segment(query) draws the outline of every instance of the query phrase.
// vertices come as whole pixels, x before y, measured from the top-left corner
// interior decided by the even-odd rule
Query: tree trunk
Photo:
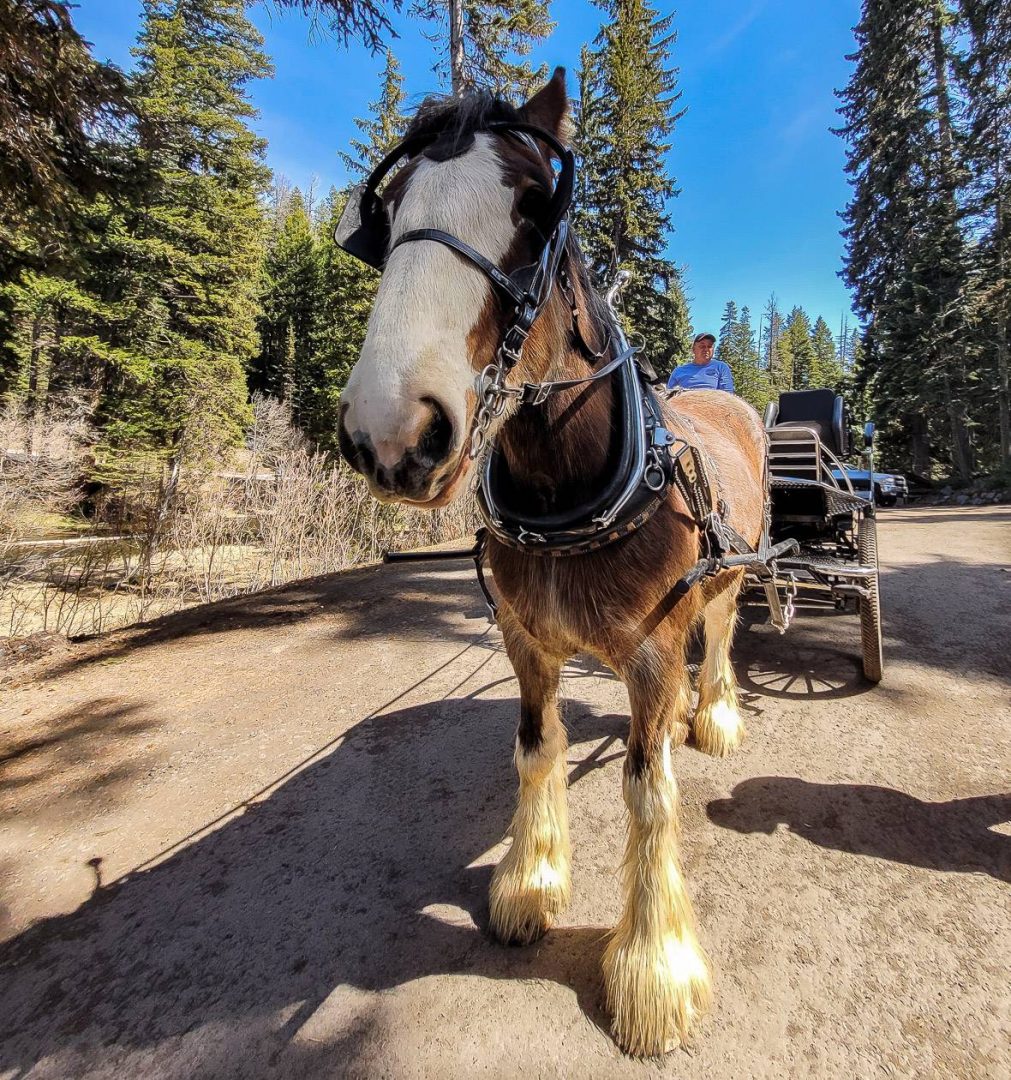
[[[463,0],[449,0],[450,48],[451,88],[453,96],[459,96],[463,93],[466,84],[464,68],[464,33]]]
[[[915,475],[927,480],[931,479],[931,460],[928,430],[925,416],[921,414],[915,414],[907,417],[907,425],[909,433],[912,470]]]
[[[998,376],[998,404],[1000,439],[1000,461],[1003,468],[1011,464],[1011,387],[1009,387],[1008,326],[1009,320],[1006,308],[1008,297],[1011,293],[1005,279],[1003,185],[1003,161],[1000,147],[1001,131],[994,134],[998,144],[995,163],[995,187],[996,197],[994,238],[997,258],[998,295],[997,302],[997,334],[996,349]]]

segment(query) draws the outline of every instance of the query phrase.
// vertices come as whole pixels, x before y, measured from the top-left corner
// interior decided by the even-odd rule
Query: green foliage
[[[268,176],[262,162],[264,144],[246,125],[255,114],[244,93],[245,83],[270,72],[260,36],[246,18],[241,0],[146,0],[137,56],[136,94],[144,119],[137,132],[137,155],[146,182],[139,205],[107,213],[95,269],[104,294],[114,296],[121,314],[110,335],[111,343],[131,358],[109,371],[99,413],[107,443],[114,448],[177,449],[184,444],[191,450],[238,440],[246,413],[244,367],[255,351],[256,283],[262,249],[263,215],[258,199]]]
[[[742,308],[739,314],[736,302],[729,300],[726,305],[721,323],[715,358],[728,364],[733,374],[736,393],[761,412],[773,396],[767,373],[761,365],[748,308]]]
[[[260,338],[260,350],[250,369],[250,388],[289,402],[293,419],[300,423],[300,393],[305,380],[305,369],[310,353],[312,327],[319,289],[314,235],[301,192],[295,189],[287,199],[278,231],[268,249],[264,263],[264,290],[261,298],[262,312],[257,322]]]
[[[130,112],[126,82],[114,66],[96,62],[87,44],[73,27],[69,4],[58,0],[0,0],[0,191],[0,278],[11,278],[16,268],[26,263],[41,267],[43,247],[65,248],[68,231],[76,231],[81,204],[101,191],[112,192],[126,182],[125,160],[116,139]]]
[[[974,466],[972,439],[994,445],[982,419],[993,412],[981,349],[972,332],[973,326],[1002,325],[993,308],[993,293],[981,292],[976,227],[972,222],[965,117],[991,115],[995,92],[981,72],[990,63],[974,61],[981,82],[968,77],[962,90],[952,87],[952,76],[972,70],[964,55],[978,17],[998,16],[986,4],[966,3],[957,9],[942,0],[905,0],[887,5],[866,3],[856,33],[859,46],[853,78],[840,96],[853,195],[846,211],[846,279],[853,289],[858,312],[868,323],[858,380],[872,400],[883,441],[916,472],[927,477],[935,466],[968,479]]]
[[[668,369],[687,357],[690,347],[689,320],[678,268],[664,254],[671,228],[667,202],[678,193],[664,163],[675,126],[682,113],[678,108],[677,71],[671,64],[673,16],[661,18],[647,0],[601,0],[606,20],[592,48],[583,50],[579,75],[579,104],[575,141],[581,169],[578,211],[575,222],[596,281],[603,286],[621,268],[631,269],[634,276],[623,297],[628,323],[645,338],[647,354],[658,370]]]
[[[794,307],[787,320],[785,332],[783,336],[783,352],[788,361],[784,366],[784,376],[788,372],[790,380],[790,385],[782,385],[779,389],[788,390],[807,389],[817,385],[812,378],[815,361],[815,355],[812,340],[812,330],[807,314],[799,307]]]
[[[842,363],[837,355],[832,333],[825,319],[819,315],[811,334],[811,346],[812,352],[810,376],[810,384],[812,388],[826,387],[839,391],[843,384],[845,376]]]
[[[349,170],[364,177],[368,175],[379,161],[391,151],[402,137],[407,124],[407,118],[402,107],[406,97],[403,87],[404,80],[399,64],[391,51],[387,51],[380,97],[377,101],[370,103],[370,118],[355,118],[355,124],[364,135],[364,139],[353,139],[351,144],[355,154],[339,151],[339,156]]]
[[[456,94],[470,87],[485,87],[518,103],[528,98],[545,81],[547,70],[544,65],[534,69],[526,59],[535,44],[547,38],[555,28],[549,17],[550,0],[415,0],[411,12],[418,17],[440,25],[429,38],[440,46],[440,59],[435,69]],[[454,58],[452,43],[453,8],[458,5],[462,43]]]

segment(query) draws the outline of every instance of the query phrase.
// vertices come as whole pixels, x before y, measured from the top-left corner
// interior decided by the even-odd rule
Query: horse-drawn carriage
[[[504,943],[528,944],[547,931],[569,902],[571,881],[566,801],[567,738],[557,699],[562,665],[574,653],[589,653],[611,667],[629,690],[630,716],[622,784],[628,816],[622,913],[601,960],[617,1044],[636,1056],[658,1055],[687,1037],[710,1000],[710,981],[678,855],[677,796],[671,753],[691,736],[697,749],[721,757],[736,750],[746,735],[730,655],[740,589],[746,580],[765,594],[774,623],[785,630],[800,593],[860,607],[865,672],[874,681],[882,675],[873,498],[859,497],[839,460],[847,452],[841,405],[827,390],[783,396],[762,424],[753,410],[729,393],[698,391],[664,402],[649,362],[627,340],[613,306],[619,280],[605,301],[595,294],[584,258],[567,230],[576,159],[564,142],[568,101],[563,70],[520,109],[484,94],[424,104],[399,145],[375,168],[347,209],[334,235],[345,251],[383,272],[361,356],[342,395],[337,437],[343,454],[379,498],[431,509],[447,504],[473,476],[483,528],[470,554],[481,577],[486,559],[496,583],[486,593],[519,685],[520,706],[514,758],[520,781],[510,847],[494,871],[489,893],[489,928]],[[694,704],[686,661],[688,641],[701,625],[705,644]]]
[[[793,539],[797,546],[769,563],[769,575],[750,573],[747,581],[752,593],[760,588],[766,595],[773,623],[784,632],[794,613],[798,594],[815,604],[829,602],[842,611],[854,603],[859,611],[863,670],[868,681],[879,682],[883,672],[882,635],[874,494],[872,487],[866,496],[856,493],[841,460],[850,452],[851,434],[845,422],[844,400],[826,388],[783,393],[765,409],[764,422],[768,437],[769,540],[774,546]],[[873,424],[864,429],[864,467],[873,475]]]

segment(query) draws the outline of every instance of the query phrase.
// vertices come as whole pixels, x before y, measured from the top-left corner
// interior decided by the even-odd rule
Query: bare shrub
[[[473,531],[478,517],[471,496],[439,511],[428,512],[375,502],[363,481],[344,462],[312,448],[292,424],[286,406],[272,399],[255,397],[246,445],[225,462],[186,461],[157,454],[107,454],[101,464],[106,485],[95,514],[104,527],[79,544],[56,544],[35,549],[32,559],[21,559],[0,586],[0,630],[16,636],[42,631],[74,635],[102,632],[174,610],[379,560],[384,550],[425,546],[462,537]],[[76,487],[66,489],[65,506],[76,497]],[[66,445],[86,445],[65,433]]]

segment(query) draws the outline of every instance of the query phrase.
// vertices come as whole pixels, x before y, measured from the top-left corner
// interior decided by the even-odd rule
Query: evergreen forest
[[[271,77],[271,60],[242,0],[144,0],[130,71],[99,62],[74,26],[72,6],[59,0],[0,0],[0,399],[21,417],[25,454],[54,408],[72,408],[87,422],[86,487],[108,492],[140,471],[168,489],[180,469],[218,462],[248,441],[256,400],[279,402],[307,445],[331,454],[340,395],[362,343],[378,276],[338,250],[331,236],[352,185],[394,145],[405,126],[408,96],[388,15],[403,11],[424,22],[432,50],[432,83],[446,93],[484,85],[518,102],[546,75],[529,57],[553,32],[549,0],[414,0],[386,7],[371,0],[279,0],[331,37],[334,49],[366,49],[385,57],[371,106],[356,122],[359,136],[340,150],[349,184],[323,192],[299,189],[266,168],[266,145],[253,131],[252,83]],[[838,325],[772,295],[761,313],[727,299],[716,354],[732,367],[739,393],[759,409],[781,391],[826,385],[846,394],[853,420],[878,423],[887,464],[928,482],[1007,470],[1010,454],[1009,383],[1011,180],[1011,8],[1002,0],[865,0],[849,84],[839,90],[839,137],[845,141],[851,200],[841,211],[845,250],[843,269],[859,321]],[[574,141],[579,167],[573,221],[594,277],[603,286],[620,267],[634,271],[624,315],[660,374],[689,359],[692,324],[682,268],[671,258],[679,189],[666,161],[688,103],[678,85],[676,17],[649,0],[598,0],[599,17],[570,73]]]

